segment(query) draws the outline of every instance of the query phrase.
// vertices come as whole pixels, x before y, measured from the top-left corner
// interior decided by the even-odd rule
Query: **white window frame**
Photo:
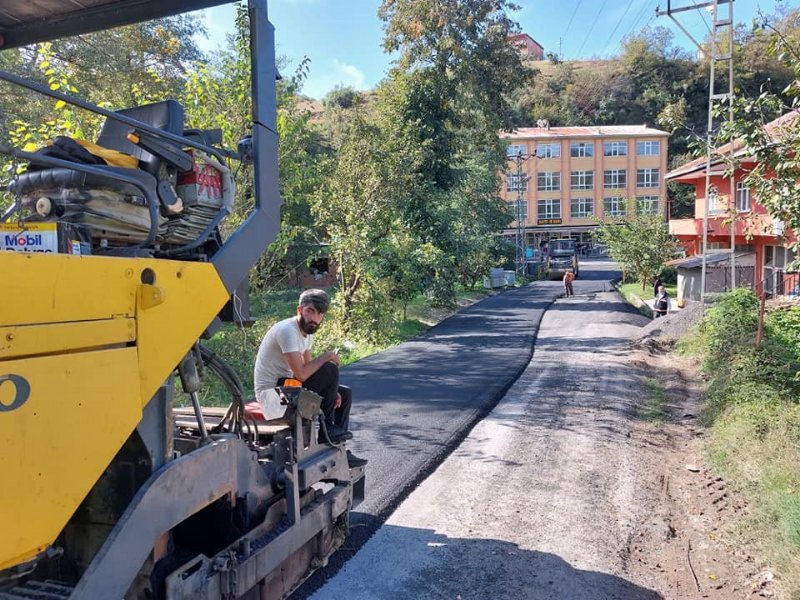
[[[604,216],[615,217],[625,216],[627,212],[626,202],[624,197],[604,197]]]
[[[656,195],[648,195],[646,196],[637,196],[637,211],[641,214],[658,214],[660,197]]]
[[[518,175],[515,173],[508,172],[506,175],[506,192],[528,192],[528,181],[529,177],[525,173]]]
[[[637,156],[656,156],[660,155],[660,140],[641,140],[637,142]]]
[[[604,171],[604,189],[623,189],[627,187],[627,169],[608,169]]]
[[[517,211],[517,200],[506,200],[507,204],[513,215],[515,222],[519,214]],[[528,202],[525,198],[520,201],[522,209],[522,221],[527,220],[528,216]]]
[[[507,158],[512,159],[516,158],[520,154],[520,150],[523,157],[527,156],[527,144],[509,144],[506,149],[506,154]]]
[[[581,198],[571,198],[571,218],[581,218],[592,217],[594,213],[594,199],[591,197],[585,197]]]
[[[552,199],[539,199],[537,202],[537,219],[561,219],[561,198],[554,198]]]
[[[572,171],[570,178],[570,190],[590,190],[594,189],[594,170],[579,170],[577,171]]]
[[[554,171],[550,172],[539,172],[537,175],[537,191],[560,191],[561,187],[561,173],[558,171]]]
[[[736,208],[737,212],[750,212],[752,209],[751,198],[751,194],[750,190],[743,181],[736,182]]]
[[[540,159],[561,158],[561,143],[541,143],[536,145],[536,157]]]
[[[570,156],[573,158],[586,158],[594,156],[594,144],[591,142],[575,142],[570,144]]]
[[[660,172],[659,168],[651,167],[643,168],[637,169],[637,180],[636,182],[637,188],[658,188],[660,183]]]
[[[603,143],[603,155],[612,157],[615,156],[627,156],[627,142],[623,141],[615,140],[617,141],[608,141]]]

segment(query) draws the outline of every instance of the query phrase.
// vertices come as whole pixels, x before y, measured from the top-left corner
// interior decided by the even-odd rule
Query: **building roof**
[[[677,268],[688,269],[701,268],[703,260],[702,254],[685,258],[672,260],[666,263],[667,266],[673,266]],[[730,262],[730,251],[723,253],[712,253],[707,255],[706,260],[707,266]],[[737,260],[752,255],[752,253],[738,253],[734,256]]]
[[[704,174],[707,161],[707,157],[701,156],[667,173],[665,177],[667,181],[679,179],[698,172]],[[766,124],[764,128],[772,140],[779,137],[783,128],[794,122],[800,115],[800,111],[793,110]],[[723,162],[723,158],[731,153],[731,142],[715,148],[715,153],[712,157],[711,163],[712,169],[712,175],[721,175],[723,171],[714,172],[712,168],[720,166]],[[733,154],[735,158],[747,157],[747,152],[744,143],[740,138],[733,142]]]
[[[509,39],[514,39],[527,38],[544,50],[544,47],[527,33],[521,32],[522,33],[509,34]]]
[[[499,137],[514,141],[518,140],[564,138],[599,138],[621,136],[635,136],[639,137],[654,136],[670,136],[667,132],[641,125],[606,125],[600,126],[552,127],[538,127],[520,128],[510,132],[501,132]]]

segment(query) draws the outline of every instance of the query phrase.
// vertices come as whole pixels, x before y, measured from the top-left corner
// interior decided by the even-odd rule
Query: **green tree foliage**
[[[360,93],[350,86],[337,85],[327,94],[323,100],[323,105],[328,109],[351,109],[361,105],[363,103],[363,99]]]
[[[402,214],[413,235],[437,250],[427,255],[440,257],[425,275],[426,289],[436,303],[446,305],[454,301],[454,289],[463,259],[474,266],[476,257],[482,256],[481,265],[489,262],[486,246],[470,248],[469,220],[475,220],[474,208],[466,206],[472,201],[482,202],[485,184],[475,185],[479,178],[486,182],[490,172],[495,188],[494,198],[489,203],[496,202],[496,175],[505,161],[496,131],[514,126],[514,111],[509,99],[515,88],[530,82],[533,73],[508,42],[508,34],[518,28],[508,14],[517,8],[508,1],[470,0],[385,0],[378,11],[385,24],[385,49],[400,54],[385,93],[383,112],[406,127],[406,139],[424,154],[417,171],[421,183],[409,194]],[[484,224],[495,226],[505,219],[497,209]],[[475,231],[476,240],[484,232]]]
[[[339,277],[339,289],[335,299],[344,332],[373,340],[388,332],[381,325],[390,302],[387,284],[378,277],[380,258],[397,252],[391,243],[403,237],[392,234],[402,226],[399,219],[401,203],[408,189],[413,189],[416,177],[413,167],[418,161],[415,148],[406,145],[389,131],[382,130],[377,124],[368,122],[361,114],[355,114],[341,145],[330,160],[328,175],[312,199],[312,213],[330,244],[330,255],[335,262]]]
[[[653,276],[661,270],[665,262],[677,256],[678,245],[670,235],[663,216],[637,213],[616,221],[601,221],[595,235],[599,242],[607,246],[610,256],[620,264],[625,272],[635,280],[641,283],[644,290],[651,281]]]
[[[722,127],[717,138],[718,146],[736,137],[743,145],[743,154],[748,162],[755,158],[755,166],[747,165],[745,182],[761,205],[765,206],[773,218],[781,220],[795,232],[800,231],[800,157],[797,152],[800,147],[800,119],[797,112],[800,105],[800,10],[796,10],[774,25],[768,21],[762,23],[761,32],[753,37],[762,45],[766,43],[768,55],[780,61],[792,74],[792,79],[779,94],[764,88],[757,97],[740,97],[734,102],[735,120]],[[766,128],[766,124],[783,115],[783,119],[771,131]],[[727,114],[727,106],[717,106],[720,118]],[[739,165],[737,160],[727,168],[736,169]],[[800,251],[800,243],[795,242],[794,249]]]

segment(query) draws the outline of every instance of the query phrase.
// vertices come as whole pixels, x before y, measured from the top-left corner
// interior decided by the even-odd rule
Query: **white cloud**
[[[359,90],[369,89],[365,74],[357,67],[343,62],[337,59],[332,59],[323,66],[315,66],[312,60],[309,76],[303,87],[303,94],[319,99],[323,97],[336,86],[347,86]]]

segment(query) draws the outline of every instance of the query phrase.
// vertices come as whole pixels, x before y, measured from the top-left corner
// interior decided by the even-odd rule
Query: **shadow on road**
[[[490,598],[494,600],[662,600],[663,596],[655,591],[638,586],[619,576],[575,567],[559,556],[545,552],[526,550],[513,543],[497,539],[451,537],[428,529],[401,526],[390,524],[382,527],[370,543],[315,595],[312,599],[347,598],[351,600],[394,600],[398,598],[482,600]],[[397,548],[403,548],[402,558],[398,558]]]

